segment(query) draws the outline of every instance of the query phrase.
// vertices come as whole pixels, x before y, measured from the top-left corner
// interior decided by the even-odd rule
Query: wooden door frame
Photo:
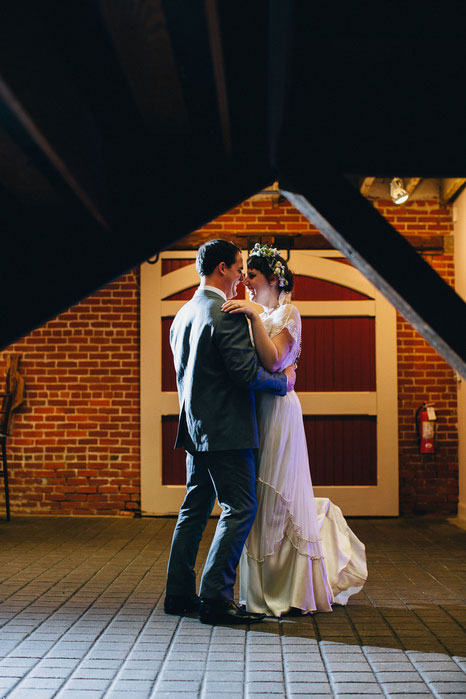
[[[338,251],[320,251],[291,251],[290,266],[295,274],[303,274],[346,286],[368,296],[371,300],[343,301],[293,301],[303,316],[375,316],[376,354],[376,392],[315,392],[298,394],[305,414],[334,415],[356,414],[377,416],[377,486],[318,486],[314,488],[315,496],[329,498],[341,507],[345,515],[398,516],[398,436],[396,314],[393,307],[357,269],[326,258],[344,257]],[[162,416],[178,414],[178,400],[176,392],[162,392],[161,318],[174,315],[186,301],[162,301],[166,297],[198,284],[199,279],[194,266],[195,251],[168,251],[161,254],[156,264],[145,263],[141,268],[141,505],[143,514],[177,514],[186,486],[162,485]],[[193,259],[193,265],[186,266],[162,276],[162,259]]]

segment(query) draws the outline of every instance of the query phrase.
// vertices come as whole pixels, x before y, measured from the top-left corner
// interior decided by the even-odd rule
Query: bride
[[[262,393],[256,396],[260,441],[257,489],[258,508],[257,515],[245,546],[240,564],[240,601],[249,610],[277,617],[289,613],[307,613],[317,611],[332,611],[332,603],[346,604],[349,596],[361,590],[367,577],[364,546],[349,528],[339,508],[326,498],[314,498],[313,494],[301,406],[294,390],[283,397]],[[301,319],[298,310],[289,300],[293,284],[293,275],[276,249],[256,243],[247,263],[247,273],[244,281],[251,302],[261,305],[265,310],[259,315],[252,303],[235,300],[227,301],[222,308],[225,312],[246,314],[250,321],[256,351],[264,368],[272,372],[279,371],[296,361],[300,353]]]

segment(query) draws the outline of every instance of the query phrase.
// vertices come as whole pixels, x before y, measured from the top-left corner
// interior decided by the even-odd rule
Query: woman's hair
[[[279,291],[284,291],[288,293],[292,291],[294,284],[294,280],[293,275],[288,266],[287,262],[278,253],[270,255],[269,251],[275,251],[275,249],[262,246],[256,250],[265,252],[265,254],[258,252],[252,254],[248,257],[247,264],[248,269],[254,269],[262,273],[269,280],[275,276],[279,279]],[[277,262],[281,263],[278,269],[280,274],[275,273]]]
[[[225,262],[227,268],[231,267],[235,262],[237,257],[237,253],[241,251],[233,242],[217,239],[208,241],[199,247],[196,259],[196,270],[201,277],[209,276],[221,262]]]

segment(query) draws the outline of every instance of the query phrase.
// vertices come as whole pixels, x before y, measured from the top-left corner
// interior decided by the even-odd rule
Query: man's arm
[[[214,339],[225,364],[228,374],[234,382],[254,390],[259,390],[284,396],[288,390],[293,390],[295,378],[294,370],[291,366],[284,372],[271,373],[265,370],[259,363],[250,338],[247,322],[244,316],[222,313],[215,327]]]

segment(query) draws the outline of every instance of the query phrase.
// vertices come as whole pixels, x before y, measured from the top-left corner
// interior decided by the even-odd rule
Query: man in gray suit
[[[249,623],[260,621],[264,615],[251,613],[238,607],[233,600],[233,590],[239,558],[256,513],[256,479],[254,450],[259,446],[255,409],[255,391],[260,390],[282,395],[293,388],[295,379],[294,367],[287,368],[284,373],[269,374],[258,362],[251,341],[245,315],[224,313],[221,308],[225,301],[236,296],[238,283],[243,280],[241,251],[232,243],[215,239],[202,245],[197,253],[196,266],[202,282],[191,300],[177,313],[171,328],[170,339],[175,365],[180,406],[180,418],[176,447],[184,447],[187,453],[187,492],[180,511],[173,537],[167,576],[167,591],[164,607],[166,613],[181,614],[199,610],[199,620],[204,623]],[[200,586],[200,599],[196,594],[196,583],[194,569],[199,543],[217,497],[222,511],[204,568]]]

